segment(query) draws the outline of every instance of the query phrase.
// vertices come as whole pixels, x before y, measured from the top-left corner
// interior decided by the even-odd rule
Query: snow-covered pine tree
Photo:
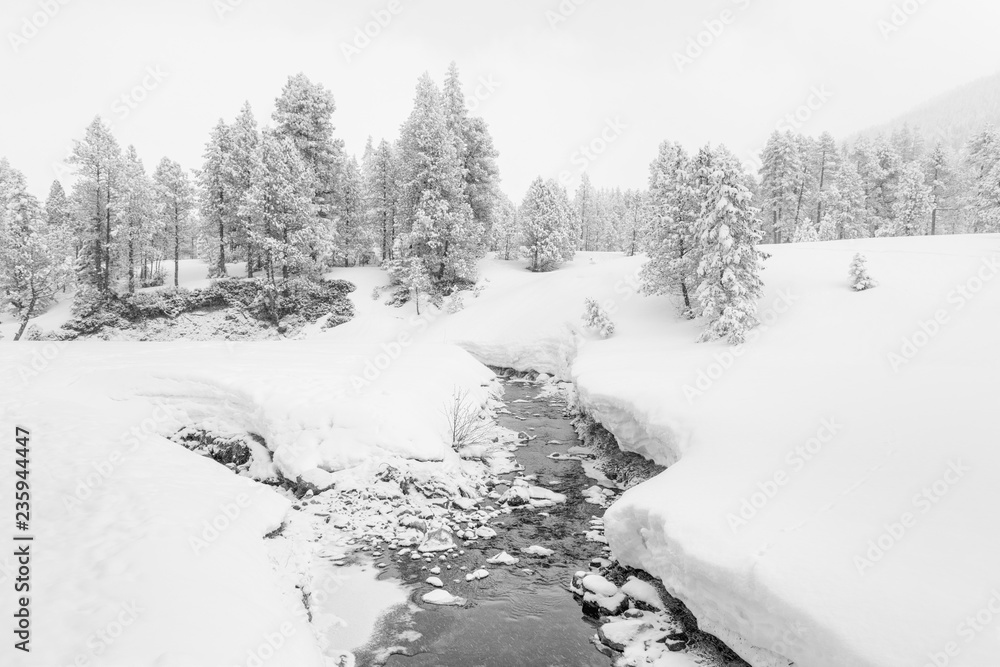
[[[546,181],[539,177],[532,183],[519,211],[519,216],[521,223],[521,237],[523,245],[520,250],[520,255],[530,261],[529,270],[536,272],[550,271],[574,257],[575,240],[568,199],[564,189],[553,180]]]
[[[230,193],[228,197],[234,207],[236,226],[235,240],[244,248],[247,265],[247,276],[251,278],[256,270],[263,267],[262,249],[257,246],[260,240],[267,237],[263,211],[263,185],[266,169],[263,161],[262,136],[250,105],[247,101],[231,128],[232,151],[226,164],[226,184]]]
[[[853,258],[850,268],[851,287],[855,291],[862,291],[873,288],[878,286],[878,283],[872,279],[867,270],[867,261],[865,257],[862,253],[856,253]]]
[[[376,237],[382,261],[393,259],[393,246],[397,231],[401,196],[400,169],[397,153],[388,141],[382,140],[365,163],[365,186],[371,225]]]
[[[451,62],[444,82],[443,95],[447,124],[455,139],[457,153],[461,162],[466,200],[471,208],[475,225],[483,230],[484,238],[488,237],[494,221],[499,194],[499,169],[495,159],[499,156],[484,118],[469,116],[468,106],[462,88],[459,71],[456,62]]]
[[[578,250],[587,251],[593,250],[599,224],[597,210],[597,194],[586,171],[584,171],[574,197],[574,212],[575,226],[579,234]]]
[[[822,226],[824,210],[828,205],[830,198],[830,188],[836,184],[839,178],[841,161],[834,137],[828,132],[823,132],[814,146],[813,158],[816,190],[815,194],[816,226]]]
[[[188,233],[196,203],[195,192],[188,174],[179,163],[164,156],[157,167],[153,176],[155,195],[155,211],[165,231],[168,253],[174,264],[173,281],[174,287],[179,287],[179,266],[181,242]]]
[[[505,195],[501,195],[501,200],[499,205],[495,223],[491,230],[491,247],[497,254],[497,258],[507,261],[517,259],[518,241],[518,236],[520,232],[517,206]]]
[[[122,152],[110,129],[100,117],[96,117],[88,127],[83,140],[74,142],[73,154],[68,161],[75,167],[77,178],[74,185],[72,198],[76,225],[75,234],[82,244],[82,250],[78,267],[80,281],[103,291],[110,291],[114,270],[112,247],[112,232],[118,203],[117,196],[122,169]]]
[[[709,320],[701,341],[723,338],[734,344],[743,343],[747,332],[757,325],[757,301],[761,297],[763,285],[759,275],[764,255],[756,247],[762,236],[757,209],[751,206],[752,195],[746,184],[748,179],[737,158],[723,148],[713,150],[707,147],[700,151],[693,164],[697,173],[705,182],[700,213],[695,228],[698,275],[701,281],[697,289],[698,315]]]
[[[69,246],[68,231],[64,226],[47,224],[45,215],[37,199],[28,193],[23,177],[17,172],[12,172],[8,190],[5,194],[6,204],[0,227],[0,303],[13,310],[21,322],[13,340],[20,340],[30,319],[51,303],[58,291],[71,279],[73,272],[72,258],[67,251]]]
[[[72,221],[72,208],[70,202],[62,185],[59,180],[54,180],[51,186],[45,205],[46,219],[49,225],[62,226],[68,228]]]
[[[843,160],[840,166],[837,181],[825,193],[825,202],[823,219],[819,227],[819,238],[823,241],[861,238],[868,237],[867,210],[865,206],[865,197],[860,177],[852,160]]]
[[[263,174],[260,187],[262,227],[253,231],[252,242],[259,250],[261,265],[269,282],[275,287],[278,276],[286,280],[293,274],[313,275],[319,271],[318,263],[330,253],[333,235],[325,223],[317,223],[314,218],[314,192],[309,169],[293,141],[287,136],[268,129],[262,134],[261,159]]]
[[[618,246],[620,250],[630,257],[634,256],[641,251],[650,233],[650,206],[648,194],[643,191],[630,189],[623,193],[624,210],[620,225]]]
[[[992,231],[1000,229],[1000,132],[993,128],[989,128],[974,137],[970,143],[965,163],[966,171],[971,182],[967,205],[970,211],[974,231]]]
[[[321,84],[312,82],[303,72],[289,78],[275,104],[275,110],[272,115],[277,133],[291,139],[308,169],[311,180],[312,197],[317,216],[330,222],[336,214],[337,200],[340,190],[341,168],[344,164],[343,141],[336,138],[333,117],[337,107],[332,93]]]
[[[345,267],[360,263],[363,256],[371,251],[375,243],[370,224],[371,218],[368,214],[365,187],[360,167],[356,158],[345,159],[345,163],[341,170],[341,194],[338,199],[337,258]]]
[[[792,241],[794,243],[802,243],[815,242],[820,240],[818,229],[807,216],[800,221],[795,230]]]
[[[689,317],[694,312],[693,291],[699,283],[697,264],[692,253],[696,242],[695,227],[701,208],[698,177],[682,145],[664,141],[660,146],[658,156],[650,166],[649,201],[651,219],[647,250],[650,259],[641,269],[642,290],[648,294],[680,295],[683,300],[682,312]]]
[[[949,202],[953,194],[955,181],[955,173],[949,156],[942,143],[938,142],[930,153],[924,158],[923,164],[927,184],[931,187],[932,199],[932,223],[930,231],[931,236],[936,234],[936,211],[949,207]]]
[[[464,168],[456,147],[457,143],[448,125],[442,93],[427,73],[418,82],[413,111],[403,127],[400,140],[404,178],[403,199],[404,231],[409,233],[413,253],[425,261],[429,275],[437,282],[450,282],[474,279],[477,271],[476,262],[486,250],[482,227],[475,219],[465,194]]]
[[[212,131],[205,148],[203,167],[198,175],[201,217],[205,236],[213,242],[206,244],[206,249],[213,251],[208,259],[210,266],[209,277],[221,278],[227,276],[227,249],[232,243],[232,238],[235,231],[235,219],[236,203],[228,183],[229,164],[232,159],[232,130],[221,118]]]
[[[420,315],[420,296],[431,291],[432,283],[425,261],[421,257],[414,253],[413,239],[406,233],[397,238],[393,252],[393,259],[385,263],[386,270],[393,283],[400,285],[409,292],[413,294],[417,315]]]
[[[119,205],[117,211],[115,229],[113,233],[116,250],[127,277],[127,290],[129,294],[135,293],[137,272],[142,267],[144,258],[150,251],[159,220],[155,217],[153,185],[148,176],[134,146],[130,145],[127,149],[123,161],[122,176],[119,183]]]
[[[933,191],[931,186],[926,183],[924,172],[917,163],[907,163],[901,169],[892,210],[892,220],[879,231],[881,236],[907,236],[922,235],[927,232],[933,208]]]
[[[800,152],[800,146],[791,132],[781,133],[774,131],[766,144],[762,156],[762,165],[760,169],[760,188],[762,207],[762,214],[774,243],[787,242],[791,237],[794,227],[794,218],[796,209],[799,203],[799,185],[803,171],[803,157]]]
[[[603,307],[595,300],[591,298],[585,298],[585,311],[582,317],[585,326],[598,332],[602,338],[608,338],[615,333],[615,326],[610,317]]]

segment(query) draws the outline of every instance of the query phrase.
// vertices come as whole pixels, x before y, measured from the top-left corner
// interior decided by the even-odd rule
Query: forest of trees
[[[412,110],[395,139],[369,140],[361,159],[348,155],[334,125],[334,94],[301,74],[290,77],[275,102],[269,124],[262,124],[247,103],[231,121],[221,120],[209,131],[200,168],[189,170],[165,157],[150,174],[133,146],[121,148],[106,122],[96,117],[76,143],[70,160],[76,174],[70,193],[56,180],[43,204],[30,194],[22,174],[0,158],[0,297],[25,322],[48,306],[60,291],[78,288],[78,293],[131,294],[141,287],[178,284],[181,258],[203,258],[213,278],[226,278],[234,262],[244,264],[247,277],[274,286],[292,279],[314,279],[333,266],[379,265],[420,305],[420,295],[446,294],[475,283],[477,262],[491,249],[503,260],[523,260],[531,271],[551,271],[580,251],[612,251],[651,257],[643,272],[648,292],[677,294],[688,316],[709,316],[711,335],[737,339],[754,316],[749,304],[759,292],[757,244],[1000,230],[1000,134],[989,128],[959,149],[930,141],[907,126],[888,135],[840,145],[829,133],[816,137],[774,132],[762,152],[760,173],[750,174],[724,147],[706,148],[689,157],[678,143],[661,145],[646,190],[596,189],[585,172],[572,197],[557,181],[536,178],[519,204],[501,192],[496,148],[484,119],[470,115],[457,67],[452,63],[441,87],[426,73],[417,83]]]

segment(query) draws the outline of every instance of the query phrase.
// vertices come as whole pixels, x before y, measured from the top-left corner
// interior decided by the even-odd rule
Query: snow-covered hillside
[[[945,664],[983,667],[1000,662],[999,534],[990,527],[1000,499],[1000,428],[995,420],[1000,354],[996,345],[1000,307],[1000,237],[979,236],[872,240],[770,247],[761,312],[764,323],[739,350],[723,344],[696,344],[698,323],[680,321],[666,299],[640,296],[632,288],[641,259],[584,256],[554,275],[530,275],[514,264],[494,262],[484,271],[491,285],[469,308],[439,324],[438,332],[491,364],[556,372],[576,380],[581,402],[629,448],[664,464],[680,461],[664,474],[630,491],[607,514],[608,537],[619,560],[655,574],[692,609],[705,629],[718,635],[756,666],[795,663],[806,666]],[[619,332],[607,341],[580,329],[585,296],[605,301]],[[858,294],[848,288],[847,269],[856,251],[864,251],[879,288]]]

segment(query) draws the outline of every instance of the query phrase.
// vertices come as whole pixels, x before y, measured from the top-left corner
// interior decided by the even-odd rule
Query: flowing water
[[[515,453],[525,475],[537,475],[537,483],[567,496],[567,503],[543,510],[519,509],[490,523],[499,536],[464,548],[465,554],[439,575],[449,592],[468,599],[466,607],[437,607],[420,603],[420,596],[431,588],[423,583],[428,574],[421,561],[394,563],[384,575],[416,585],[410,601],[422,609],[414,613],[414,607],[400,609],[387,617],[369,645],[357,653],[358,665],[383,664],[398,667],[444,666],[467,667],[537,666],[542,667],[607,667],[611,663],[590,641],[597,630],[596,622],[586,617],[567,587],[575,571],[588,568],[593,558],[602,556],[602,545],[586,539],[592,518],[603,515],[602,507],[585,502],[581,492],[595,483],[586,477],[579,461],[557,461],[547,457],[553,453],[566,454],[570,446],[580,446],[561,396],[540,397],[540,385],[514,380],[505,382],[505,402],[512,414],[499,416],[501,425],[536,437]],[[486,564],[486,559],[502,551],[521,558],[519,564],[508,566]],[[537,544],[556,552],[548,558],[523,554],[521,549]],[[464,574],[479,568],[488,569],[490,577],[467,583]]]

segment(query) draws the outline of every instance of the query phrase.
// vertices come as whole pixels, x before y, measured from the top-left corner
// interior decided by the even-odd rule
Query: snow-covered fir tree
[[[228,191],[228,200],[232,202],[235,219],[234,240],[243,250],[247,265],[247,276],[252,278],[256,270],[263,268],[262,248],[258,247],[260,240],[266,237],[263,204],[263,185],[266,170],[263,157],[263,138],[249,102],[243,106],[236,120],[230,127],[231,151],[225,165],[225,186]]]
[[[134,146],[129,145],[123,159],[122,177],[119,184],[119,202],[114,233],[115,247],[127,279],[127,290],[130,294],[135,292],[137,285],[136,279],[147,256],[152,250],[153,240],[159,223],[154,210],[154,189]]]
[[[818,229],[811,219],[806,217],[799,222],[795,229],[792,241],[794,243],[802,243],[815,242],[820,240]]]
[[[917,163],[909,163],[901,168],[892,209],[892,219],[879,231],[882,236],[906,236],[923,235],[928,230],[933,206],[933,191],[931,186],[927,184],[924,172]]]
[[[97,116],[87,128],[83,140],[74,142],[73,153],[69,161],[75,169],[77,178],[74,184],[72,198],[75,222],[75,235],[82,247],[77,266],[80,282],[103,291],[110,291],[115,268],[112,247],[112,233],[117,215],[118,195],[123,166],[121,150],[108,125]]]
[[[314,217],[314,193],[309,169],[293,141],[287,136],[268,129],[262,134],[261,159],[263,173],[260,187],[262,227],[254,230],[251,240],[259,255],[261,266],[269,282],[274,285],[279,277],[285,279],[298,274],[315,275],[319,270],[319,263],[330,254],[333,235],[329,230],[329,223],[319,224]]]
[[[67,228],[59,225],[48,225],[45,214],[36,198],[27,192],[23,176],[18,172],[12,172],[5,196],[5,207],[0,218],[0,304],[10,309],[21,321],[13,340],[19,340],[27,327],[28,321],[51,303],[56,295],[72,278],[73,267]]]
[[[849,272],[851,281],[851,286],[854,291],[862,291],[876,287],[878,283],[872,279],[868,272],[866,257],[861,253],[856,253],[853,257]]]
[[[427,73],[418,82],[413,111],[403,127],[400,141],[404,185],[403,189],[404,231],[410,234],[410,243],[414,254],[423,259],[432,278],[440,282],[475,279],[477,270],[476,262],[485,252],[484,228],[476,221],[465,192],[465,171],[458,150],[459,143],[450,129],[443,97],[437,86]]]
[[[760,186],[762,209],[762,214],[773,241],[777,243],[790,240],[794,227],[796,209],[800,207],[800,187],[804,166],[804,157],[800,152],[801,145],[790,132],[780,133],[775,131],[770,137],[763,151],[760,172]]]
[[[318,217],[331,221],[336,214],[337,202],[340,187],[341,169],[344,165],[343,141],[335,137],[335,127],[333,121],[336,106],[333,93],[321,84],[312,82],[305,74],[300,73],[289,78],[276,102],[272,118],[276,125],[277,134],[287,137],[293,142],[308,170],[313,201]]]
[[[371,218],[368,213],[365,186],[360,167],[355,158],[346,159],[341,171],[341,193],[338,204],[337,247],[337,260],[345,266],[359,265],[364,257],[372,251],[375,243],[370,225]]]
[[[398,156],[392,144],[383,139],[364,163],[364,176],[368,209],[370,219],[369,223],[375,235],[380,252],[380,260],[385,261],[393,258],[393,246],[399,224],[401,188]]]
[[[497,253],[497,258],[507,261],[517,259],[519,244],[520,225],[517,207],[506,195],[502,195],[497,210],[496,218],[491,230],[491,249]]]
[[[229,164],[232,159],[232,130],[221,118],[212,131],[205,148],[203,168],[198,174],[201,218],[203,222],[203,232],[206,238],[212,240],[204,246],[210,253],[208,259],[210,267],[209,277],[221,278],[227,276],[227,248],[233,244],[236,205],[228,180]]]
[[[179,163],[164,156],[157,166],[153,176],[155,195],[155,211],[165,232],[168,255],[173,262],[173,286],[179,287],[179,267],[182,239],[189,233],[193,214],[196,206],[195,190],[188,174]]]
[[[421,295],[428,293],[431,289],[433,284],[424,259],[415,253],[412,240],[408,234],[404,234],[397,238],[393,252],[393,259],[387,262],[385,266],[388,274],[394,283],[399,285],[413,295],[417,315],[421,315],[420,306]]]
[[[537,272],[552,271],[564,262],[571,260],[575,253],[575,238],[568,198],[563,187],[553,180],[545,181],[539,176],[531,185],[519,210],[522,245],[520,249],[521,256],[530,261],[529,270]]]
[[[585,311],[582,317],[586,327],[596,331],[603,338],[608,338],[614,334],[615,330],[615,326],[605,309],[595,300],[588,297],[585,301]]]
[[[757,302],[761,295],[763,286],[759,275],[764,255],[756,247],[762,236],[758,211],[751,204],[752,195],[747,185],[748,179],[737,159],[725,149],[712,150],[706,147],[700,151],[694,162],[696,172],[705,182],[700,213],[695,227],[696,253],[700,283],[696,291],[698,302],[697,315],[707,319],[707,328],[700,339],[705,340],[724,338],[734,344],[743,343],[747,332],[757,324]]]
[[[58,180],[54,180],[51,186],[45,205],[46,220],[50,225],[67,227],[67,230],[72,222],[72,207],[68,197],[62,184]]]
[[[693,252],[696,241],[695,228],[702,207],[699,177],[683,147],[679,143],[663,142],[660,147],[658,156],[650,166],[649,201],[651,219],[647,250],[650,259],[640,270],[644,293],[678,295],[682,298],[682,312],[689,317],[694,311],[694,290],[700,282],[697,272],[697,264]]]

